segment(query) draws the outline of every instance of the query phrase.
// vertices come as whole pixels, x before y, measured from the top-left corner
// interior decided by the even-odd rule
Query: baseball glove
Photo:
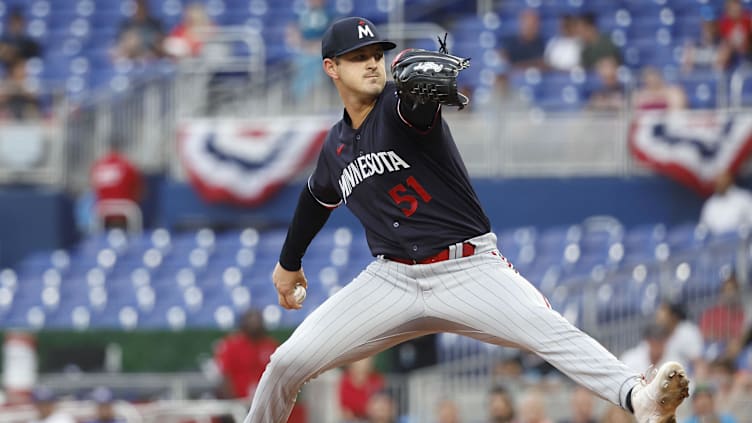
[[[407,96],[419,103],[437,102],[444,105],[457,106],[461,109],[468,104],[469,99],[457,90],[457,77],[460,71],[469,67],[470,58],[463,58],[448,54],[446,43],[439,38],[440,48],[438,52],[420,49],[405,49],[394,58],[391,65],[391,71],[400,97]]]

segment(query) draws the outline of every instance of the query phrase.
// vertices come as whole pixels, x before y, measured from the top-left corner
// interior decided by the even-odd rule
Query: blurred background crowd
[[[548,298],[553,307],[649,379],[652,369],[668,359],[683,362],[692,376],[691,396],[680,410],[680,422],[752,422],[752,267],[751,116],[752,1],[737,0],[0,0],[0,330],[4,334],[0,422],[239,422],[270,355],[307,314],[355,276],[371,259],[362,231],[346,211],[336,212],[303,261],[311,282],[303,311],[282,311],[269,279],[296,197],[326,130],[341,114],[333,88],[321,72],[320,37],[335,18],[352,15],[366,16],[400,46],[437,50],[436,37],[448,33],[450,52],[473,59],[458,85],[472,100],[468,111],[444,110],[505,256]],[[631,417],[581,388],[534,355],[448,334],[435,334],[321,376],[304,387],[290,422],[578,423],[631,421]]]
[[[503,98],[495,89],[550,111],[585,109],[615,111],[631,106],[639,110],[712,107],[719,104],[719,79],[748,64],[750,57],[750,15],[745,1],[565,1],[512,1],[482,2],[487,13],[479,14],[477,6],[423,1],[405,9],[404,22],[435,22],[451,32],[454,53],[474,58],[473,68],[462,77],[463,89],[483,100]],[[286,64],[296,67],[293,93],[303,97],[322,78],[319,67],[320,36],[333,19],[358,11],[380,24],[393,19],[394,2],[385,1],[360,4],[354,1],[330,2],[318,0],[269,3],[261,1],[208,0],[204,2],[146,1],[103,2],[68,0],[59,2],[4,2],[1,10],[4,21],[0,48],[4,93],[1,104],[4,115],[20,119],[51,113],[44,97],[54,87],[75,96],[108,85],[117,89],[123,78],[159,61],[201,56],[248,56],[248,47],[239,43],[221,48],[206,43],[224,28],[250,28],[261,36],[267,64]],[[436,49],[435,39],[427,38],[411,40],[406,46]]]

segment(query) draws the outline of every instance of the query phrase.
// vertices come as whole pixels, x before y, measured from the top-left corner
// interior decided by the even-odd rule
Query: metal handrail
[[[733,108],[742,108],[742,100],[743,90],[746,79],[752,75],[752,67],[744,66],[735,70],[732,74],[730,84],[730,106]]]
[[[249,49],[249,58],[231,56],[216,58],[201,56],[194,58],[184,58],[181,62],[183,72],[198,72],[224,70],[230,71],[237,70],[245,70],[262,81],[265,79],[266,65],[266,45],[260,33],[246,26],[222,26],[224,27],[201,30],[207,37],[204,46],[204,50],[207,44],[216,44],[236,42],[243,42]]]

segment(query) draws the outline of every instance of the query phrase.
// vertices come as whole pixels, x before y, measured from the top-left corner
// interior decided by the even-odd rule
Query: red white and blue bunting
[[[735,172],[752,150],[752,114],[731,112],[716,110],[699,111],[650,112],[641,113],[633,121],[629,139],[631,151],[637,159],[658,172],[673,178],[705,195],[712,194],[715,177],[725,170]]]
[[[265,202],[283,186],[298,176],[315,162],[328,130],[335,119],[315,117],[280,117],[249,120],[219,119],[199,119],[187,121],[181,124],[178,140],[180,158],[191,184],[206,201],[214,203],[227,203],[252,206]]]

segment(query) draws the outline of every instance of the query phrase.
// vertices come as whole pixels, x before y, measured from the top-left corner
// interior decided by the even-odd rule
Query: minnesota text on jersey
[[[358,157],[351,162],[343,169],[339,180],[339,184],[343,201],[347,203],[347,198],[358,184],[364,180],[376,174],[380,175],[386,172],[396,172],[400,170],[410,168],[410,165],[399,156],[393,150],[372,153],[368,153]]]

